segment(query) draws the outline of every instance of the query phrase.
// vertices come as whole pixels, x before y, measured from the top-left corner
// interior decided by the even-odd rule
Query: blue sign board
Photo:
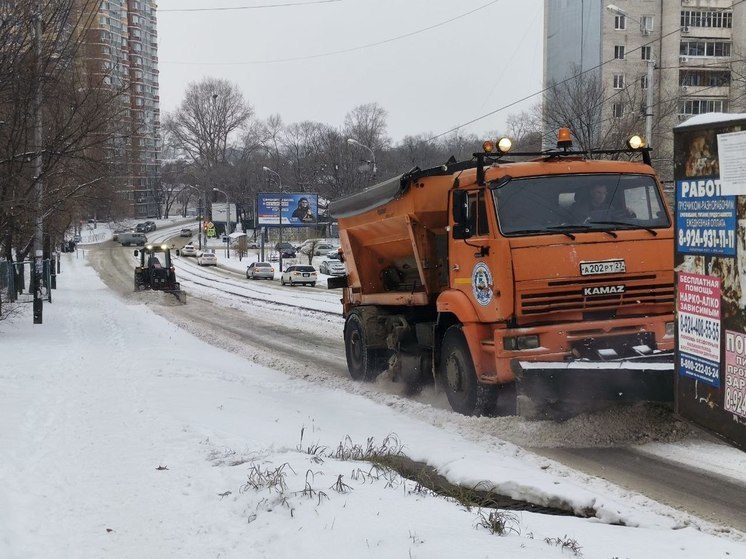
[[[296,227],[314,225],[318,222],[318,195],[307,193],[258,193],[257,198],[257,226],[283,226]]]
[[[736,196],[719,196],[719,181],[715,179],[676,180],[677,252],[683,254],[700,254],[726,256],[736,256]],[[712,184],[712,188],[708,188],[708,184]]]

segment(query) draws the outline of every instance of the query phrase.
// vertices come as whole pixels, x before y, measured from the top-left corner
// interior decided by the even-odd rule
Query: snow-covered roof
[[[676,128],[695,126],[728,122],[741,120],[746,121],[746,113],[715,113],[707,113],[693,116],[675,127]]]

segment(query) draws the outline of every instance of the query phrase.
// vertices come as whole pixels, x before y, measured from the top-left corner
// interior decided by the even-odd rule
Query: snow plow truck
[[[431,380],[444,391],[453,410],[468,415],[518,414],[530,418],[561,418],[619,401],[673,401],[674,296],[672,219],[661,184],[650,164],[650,150],[639,136],[632,137],[623,150],[573,151],[569,130],[560,128],[556,150],[510,154],[510,141],[486,142],[471,160],[411,171],[330,203],[330,214],[339,221],[340,251],[348,274],[329,280],[329,288],[342,288],[346,358],[351,378],[369,382],[385,371],[414,389]]]

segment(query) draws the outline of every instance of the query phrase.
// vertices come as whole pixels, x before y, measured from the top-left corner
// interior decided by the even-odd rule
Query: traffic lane
[[[639,493],[659,502],[716,524],[727,526],[746,532],[746,480],[739,480],[645,453],[638,452],[633,448],[536,448],[531,451],[588,474],[604,479],[626,489]]]

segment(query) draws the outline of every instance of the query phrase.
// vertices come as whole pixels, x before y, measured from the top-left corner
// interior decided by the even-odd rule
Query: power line
[[[616,60],[616,58],[612,58],[601,63],[593,67],[578,73],[552,85],[544,88],[540,90],[473,119],[458,125],[446,131],[433,136],[427,139],[426,142],[430,142],[488,117],[498,113],[546,92],[553,87],[564,84],[585,74],[596,70]],[[656,39],[629,51],[628,54],[638,51],[644,47],[657,42],[659,43],[665,38],[676,33],[680,33],[680,28],[677,28],[672,31]],[[732,8],[746,1],[746,0],[735,0],[730,7]]]
[[[417,35],[448,24],[460,19],[464,18],[499,2],[501,0],[492,0],[482,6],[427,27],[423,28],[390,38],[354,47],[327,52],[318,54],[278,59],[259,60],[239,62],[226,62],[214,63],[204,62],[200,63],[188,62],[166,62],[162,61],[159,63],[186,65],[204,64],[229,66],[232,65],[246,65],[265,64],[307,60],[353,52],[385,44]]]
[[[202,8],[162,9],[158,9],[158,13],[167,12],[193,12],[226,11],[246,10],[257,9],[276,8],[293,7],[317,4],[321,4],[341,2],[343,0],[312,0],[307,2],[297,2],[278,4],[270,4],[251,6],[225,7]]]

